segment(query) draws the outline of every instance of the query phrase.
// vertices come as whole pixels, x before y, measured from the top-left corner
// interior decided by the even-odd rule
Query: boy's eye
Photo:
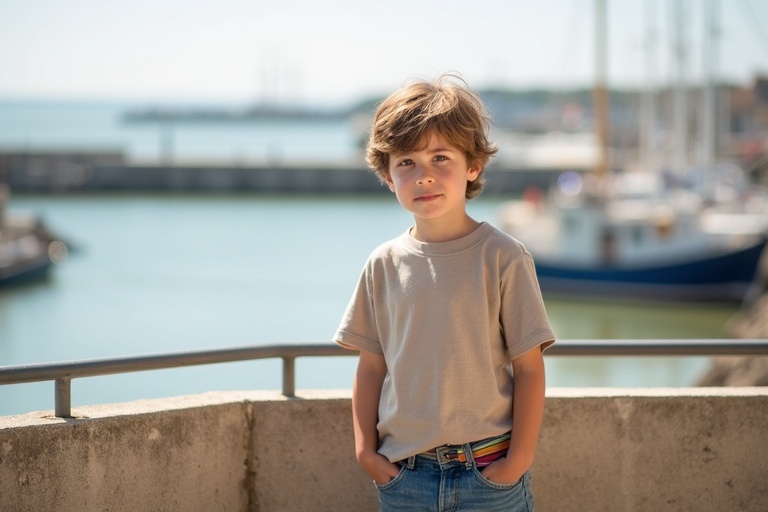
[[[407,166],[412,164],[414,162],[410,159],[405,159],[401,161],[400,161],[398,165],[401,166]]]
[[[435,161],[442,161],[447,160],[447,156],[443,155],[436,155],[434,158]]]

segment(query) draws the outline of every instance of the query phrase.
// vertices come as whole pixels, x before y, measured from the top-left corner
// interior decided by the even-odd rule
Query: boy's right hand
[[[392,463],[385,457],[377,452],[371,452],[367,451],[359,454],[358,461],[361,466],[374,481],[377,485],[384,485],[396,477],[401,469],[397,465]]]

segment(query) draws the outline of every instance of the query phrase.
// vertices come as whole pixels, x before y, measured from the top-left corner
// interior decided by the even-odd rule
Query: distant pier
[[[240,193],[380,194],[391,193],[362,163],[316,164],[293,164],[280,162],[272,164],[255,165],[177,164],[130,164],[120,152],[0,152],[0,183],[7,183],[14,193],[150,193]],[[517,196],[529,185],[547,189],[566,168],[546,168],[504,167],[491,165],[486,172],[487,182],[484,194]]]

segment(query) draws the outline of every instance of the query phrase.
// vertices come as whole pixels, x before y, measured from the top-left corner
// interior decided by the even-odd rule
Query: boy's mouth
[[[415,200],[418,201],[422,201],[426,202],[434,200],[440,197],[442,195],[440,194],[428,194],[430,195],[425,195],[416,197]]]

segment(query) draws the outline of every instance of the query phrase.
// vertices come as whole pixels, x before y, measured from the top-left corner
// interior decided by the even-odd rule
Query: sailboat
[[[691,189],[665,187],[663,177],[658,173],[610,173],[607,155],[608,137],[608,105],[605,75],[605,0],[596,0],[597,50],[597,72],[594,99],[597,138],[600,143],[599,162],[593,173],[564,172],[546,195],[536,189],[525,192],[522,200],[505,203],[499,210],[498,221],[500,228],[522,241],[534,257],[538,277],[543,292],[583,296],[592,295],[611,299],[689,301],[742,301],[752,286],[759,260],[766,244],[766,217],[758,215],[750,225],[741,217],[717,221],[711,209],[705,197]]]

